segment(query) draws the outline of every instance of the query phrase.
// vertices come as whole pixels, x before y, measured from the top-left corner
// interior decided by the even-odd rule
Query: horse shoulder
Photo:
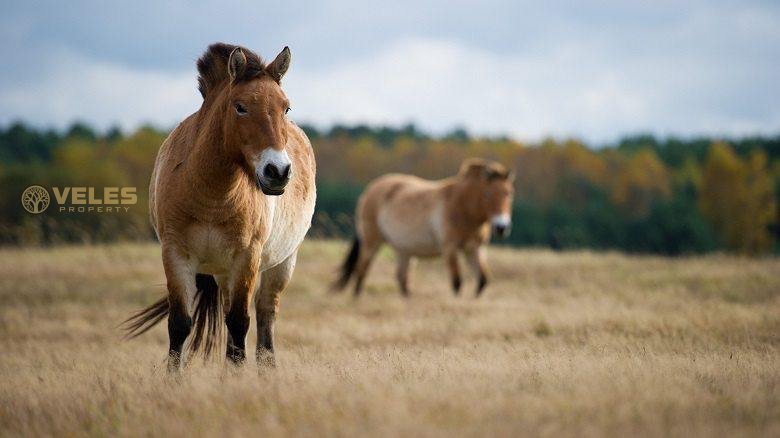
[[[164,238],[164,228],[177,229],[189,220],[178,205],[188,199],[189,191],[181,178],[181,166],[186,160],[195,143],[197,114],[195,112],[177,125],[166,138],[161,145],[157,155],[150,180],[149,195],[150,220],[160,241]],[[170,227],[165,226],[168,222]]]

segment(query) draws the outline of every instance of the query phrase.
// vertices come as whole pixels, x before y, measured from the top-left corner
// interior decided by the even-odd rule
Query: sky
[[[38,126],[66,127],[76,119],[104,129],[116,124],[129,131],[147,122],[168,129],[199,108],[201,100],[196,87],[195,61],[210,43],[220,41],[244,45],[270,61],[287,44],[292,50],[292,65],[282,84],[292,103],[291,119],[324,128],[336,123],[401,124],[412,122],[428,132],[439,135],[461,126],[478,135],[504,135],[531,142],[548,136],[581,138],[591,142],[608,142],[628,134],[737,136],[780,133],[780,1],[509,1],[373,2],[354,0],[266,5],[256,1],[241,2],[200,0],[163,2],[140,0],[125,2],[49,1],[2,2],[0,10],[0,126],[20,119]]]

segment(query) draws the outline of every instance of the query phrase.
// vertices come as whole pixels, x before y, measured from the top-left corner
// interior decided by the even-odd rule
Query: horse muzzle
[[[263,168],[262,173],[257,175],[256,181],[258,186],[264,194],[271,196],[278,196],[284,193],[285,188],[289,181],[291,176],[291,166],[289,163],[281,168],[273,163],[269,163]]]
[[[508,214],[502,214],[501,215],[497,215],[491,218],[491,222],[492,234],[497,237],[502,238],[506,238],[510,234],[511,230],[511,220]]]
[[[264,194],[271,196],[278,196],[283,194],[286,186],[290,180],[293,172],[292,163],[286,151],[282,150],[278,150],[268,147],[253,161],[257,185]]]
[[[492,229],[493,235],[500,238],[504,238],[508,237],[511,231],[511,226],[494,225]]]

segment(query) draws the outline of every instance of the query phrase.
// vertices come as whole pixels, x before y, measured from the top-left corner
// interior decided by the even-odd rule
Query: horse
[[[355,278],[354,297],[360,296],[366,274],[376,253],[383,244],[387,243],[395,250],[397,257],[396,277],[402,296],[409,297],[408,272],[412,258],[443,256],[448,268],[454,294],[458,296],[461,286],[461,278],[457,254],[463,253],[477,280],[476,296],[480,296],[488,282],[488,273],[483,246],[490,240],[491,231],[499,237],[506,237],[510,232],[514,174],[499,163],[471,157],[463,162],[457,175],[440,181],[432,181],[405,174],[387,174],[371,182],[360,196],[355,214],[356,232],[351,248],[340,269],[340,276],[332,285],[333,292],[343,290],[351,279]]]
[[[221,333],[223,321],[227,329],[225,355],[230,362],[239,366],[246,360],[246,337],[250,323],[249,309],[254,295],[258,341],[255,358],[260,365],[275,366],[273,328],[279,308],[280,295],[290,281],[296,263],[297,251],[310,227],[315,205],[315,160],[311,144],[303,131],[286,117],[291,105],[280,85],[289,67],[292,56],[287,46],[267,66],[257,54],[243,47],[216,42],[209,46],[197,62],[198,87],[203,99],[201,107],[178,125],[162,144],[155,162],[149,189],[150,220],[161,245],[162,262],[167,282],[167,295],[123,322],[129,338],[140,335],[167,317],[169,342],[167,364],[171,372],[182,368],[184,343],[192,333],[186,352],[209,354],[226,340]]]

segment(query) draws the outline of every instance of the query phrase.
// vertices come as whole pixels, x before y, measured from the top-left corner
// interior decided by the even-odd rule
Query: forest
[[[676,255],[721,251],[747,255],[779,253],[780,135],[765,137],[723,138],[662,138],[648,134],[627,136],[611,144],[592,145],[572,138],[526,143],[505,137],[477,137],[460,128],[435,137],[410,124],[402,127],[354,125],[337,125],[325,130],[302,124],[312,142],[317,159],[318,197],[311,237],[348,237],[353,233],[352,216],[358,196],[367,182],[387,172],[404,172],[431,179],[445,178],[454,174],[463,158],[482,157],[498,160],[517,171],[512,234],[502,244],[560,249],[582,248]],[[45,245],[76,242],[142,241],[155,239],[148,220],[148,183],[156,153],[168,131],[147,125],[129,133],[115,127],[101,132],[84,123],[75,123],[65,130],[43,129],[19,121],[0,127],[0,245]],[[23,190],[32,185],[51,187],[136,187],[137,203],[117,214],[62,212],[52,208],[38,215],[25,212],[20,201]]]

